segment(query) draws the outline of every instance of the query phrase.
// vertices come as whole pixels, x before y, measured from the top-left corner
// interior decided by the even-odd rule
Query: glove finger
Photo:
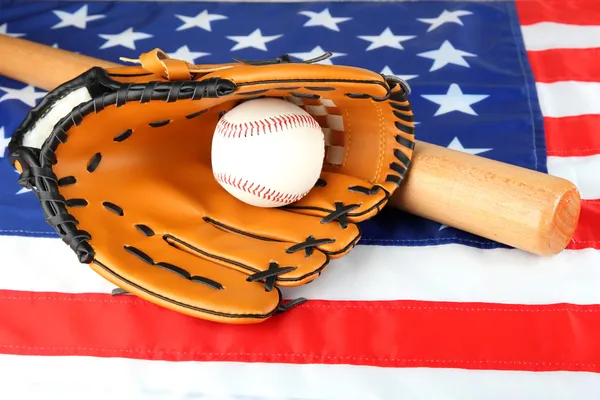
[[[354,224],[338,223],[334,221],[327,223],[321,217],[293,212],[280,208],[264,208],[251,206],[242,202],[227,193],[221,196],[216,195],[207,200],[207,210],[208,214],[205,220],[222,229],[258,239],[269,241],[275,240],[296,244],[297,248],[308,251],[316,248],[331,257],[338,257],[350,251],[360,238],[361,234],[359,227]],[[208,190],[215,193],[225,192],[215,180],[201,185],[189,185],[186,190]]]
[[[286,209],[303,214],[320,217],[322,222],[329,222],[336,221],[342,227],[347,226],[352,223],[357,223],[373,217],[385,206],[390,195],[382,186],[372,184],[360,178],[332,172],[323,172],[313,189],[304,197],[295,203],[285,206]]]
[[[311,247],[303,248],[292,243],[286,242],[260,240],[250,236],[237,234],[221,230],[207,223],[200,227],[192,226],[187,229],[181,229],[164,235],[165,241],[172,246],[186,252],[236,270],[246,274],[251,282],[264,282],[264,288],[269,291],[273,289],[274,285],[287,286],[296,286],[307,283],[318,277],[327,266],[330,258],[322,252]]]
[[[288,100],[304,109],[314,117],[322,128],[325,138],[325,155],[321,178],[313,188],[305,197],[286,208],[305,214],[324,217],[328,220],[335,219],[357,223],[371,218],[378,213],[403,180],[410,167],[414,145],[414,119],[411,105],[408,101],[404,85],[388,81],[390,85],[389,101],[373,102],[359,106],[351,100],[327,98],[326,91],[316,98],[287,96]]]
[[[159,236],[144,237],[140,235],[138,240],[128,240],[127,244],[106,240],[97,248],[96,259],[90,267],[117,286],[143,299],[181,313],[214,321],[236,323],[250,323],[259,322],[273,315],[280,306],[282,298],[279,290],[266,291],[262,282],[247,282],[248,274],[232,268],[222,267],[206,258],[198,257],[169,245]]]

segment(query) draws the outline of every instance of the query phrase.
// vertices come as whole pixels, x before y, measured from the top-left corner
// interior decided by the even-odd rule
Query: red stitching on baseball
[[[286,128],[288,129],[302,126],[306,126],[318,129],[321,129],[321,127],[314,118],[308,115],[285,114],[275,117],[269,117],[264,119],[248,122],[233,123],[225,119],[221,120],[217,127],[215,134],[227,138],[236,138],[252,136],[268,133],[278,132]]]
[[[270,201],[274,201],[290,203],[300,200],[307,192],[300,194],[285,193],[274,190],[247,180],[242,180],[242,178],[233,176],[226,173],[214,173],[214,177],[218,182],[225,183],[247,193],[249,193]]]

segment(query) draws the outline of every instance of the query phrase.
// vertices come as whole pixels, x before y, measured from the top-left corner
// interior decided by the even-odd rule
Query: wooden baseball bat
[[[413,157],[413,162],[405,181],[389,202],[390,206],[525,251],[539,255],[554,255],[562,251],[572,238],[580,215],[580,195],[575,185],[567,180],[517,166],[449,149],[417,140]],[[112,67],[121,65],[33,42],[0,34],[1,74],[24,83],[46,90],[51,90],[93,66]]]

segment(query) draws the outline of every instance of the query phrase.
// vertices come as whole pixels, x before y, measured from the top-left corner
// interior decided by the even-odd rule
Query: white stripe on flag
[[[48,393],[52,393],[52,399],[71,400],[104,400],[113,398],[153,400],[157,399],[182,400],[227,400],[286,399],[309,400],[324,399],[347,400],[427,400],[434,399],[489,400],[528,400],[533,399],[556,400],[597,400],[600,396],[600,374],[565,372],[538,372],[417,368],[381,368],[345,365],[240,363],[218,362],[172,362],[114,358],[68,357],[29,357],[0,355],[0,364],[11,367],[3,370],[0,399],[48,399]]]
[[[12,236],[0,236],[0,289],[31,291],[52,291],[70,293],[90,292],[101,293],[110,293],[114,286],[91,270],[88,265],[79,262],[74,252],[61,239]]]
[[[347,256],[333,262],[320,278],[308,285],[283,290],[287,298],[304,296],[310,299],[335,300],[412,300],[486,302],[526,304],[546,304],[560,302],[579,304],[600,304],[600,292],[596,284],[600,279],[600,251],[592,249],[563,252],[555,257],[539,257],[517,250],[502,249],[486,250],[451,244],[436,247],[374,246],[359,245]],[[64,244],[57,239],[40,239],[9,237],[0,237],[0,248],[6,249],[0,254],[0,264],[8,268],[0,268],[0,289],[63,292],[71,293],[92,292],[109,293],[114,287],[86,266],[79,263]],[[18,269],[7,267],[14,264],[21,258]],[[35,253],[26,250],[36,248]]]
[[[522,32],[527,51],[539,51],[555,49],[580,49],[600,47],[600,26],[586,26],[565,24],[550,22],[543,22],[522,27]]]
[[[577,157],[573,156],[567,157],[562,157],[550,156],[547,160],[547,166],[549,174],[567,179],[576,185],[580,192],[582,199],[593,200],[600,199],[600,155],[594,155],[592,156],[583,156]]]
[[[536,83],[540,105],[543,116],[556,118],[563,117],[577,116],[589,114],[600,114],[600,83],[594,82],[566,81],[561,81],[550,83]]]

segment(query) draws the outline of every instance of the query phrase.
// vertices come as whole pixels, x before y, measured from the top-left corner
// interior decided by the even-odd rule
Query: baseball
[[[324,161],[325,147],[324,133],[318,123],[308,112],[296,105],[282,99],[272,98],[263,98],[245,102],[233,108],[222,117],[216,127],[211,150],[213,175],[224,189],[239,200],[257,207],[280,207],[300,200],[311,190],[320,176]]]

